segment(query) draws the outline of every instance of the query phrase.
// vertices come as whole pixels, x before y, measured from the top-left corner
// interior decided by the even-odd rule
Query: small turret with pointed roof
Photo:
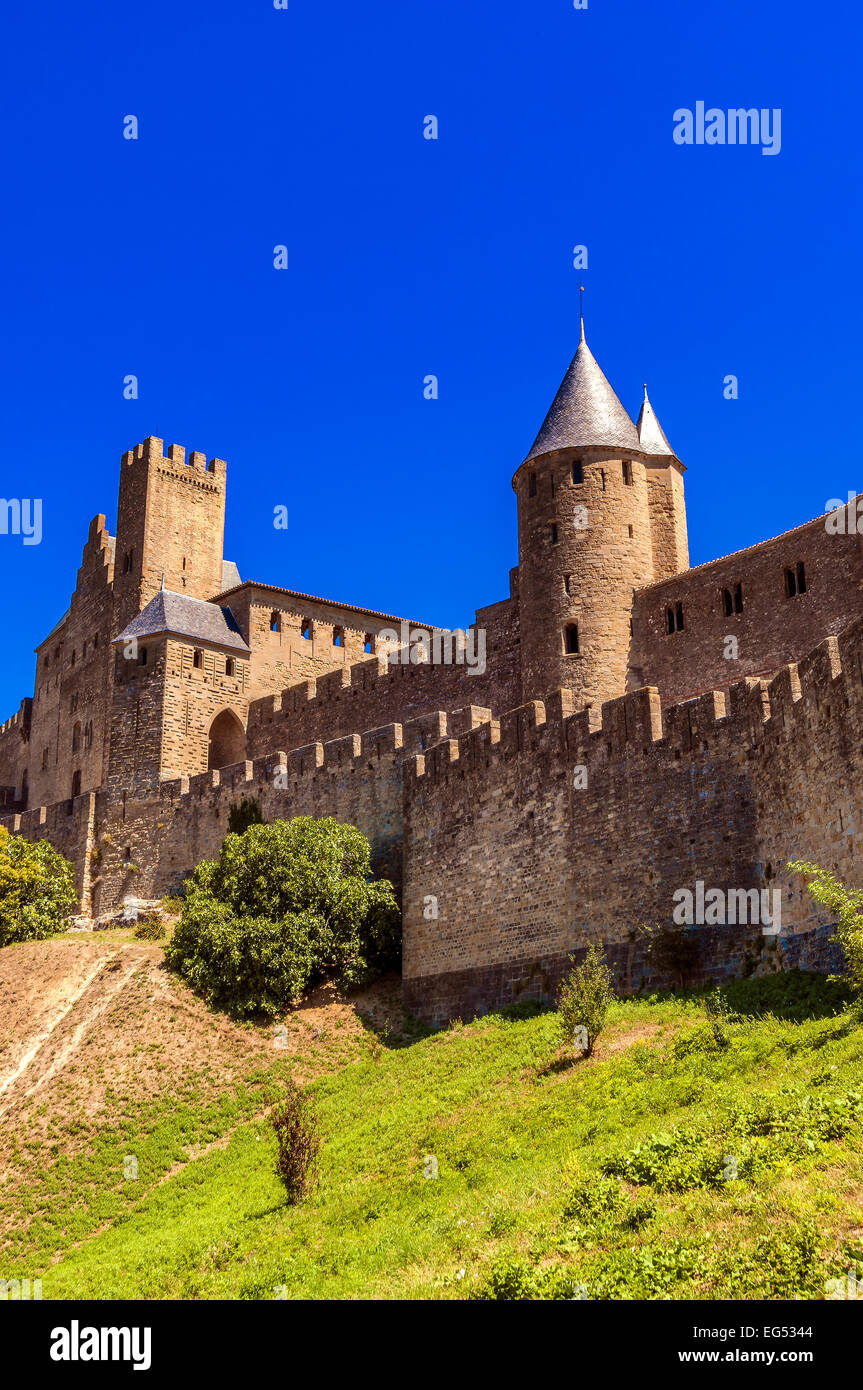
[[[643,383],[644,396],[637,422],[637,430],[641,449],[646,454],[653,456],[669,456],[679,460],[675,452],[671,447],[649,400],[647,384]]]

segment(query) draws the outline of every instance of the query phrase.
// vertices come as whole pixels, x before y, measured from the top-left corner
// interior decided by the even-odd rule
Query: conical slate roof
[[[644,453],[652,455],[665,455],[677,458],[666,437],[649,401],[646,383],[644,389],[644,397],[637,423],[637,427],[641,448]]]
[[[596,446],[619,447],[638,451],[642,448],[636,428],[586,344],[582,322],[581,339],[576,353],[525,461],[536,458],[555,449]]]
[[[114,641],[116,646],[133,638],[140,640],[153,636],[167,634],[209,643],[234,650],[248,652],[249,648],[230,608],[169,591],[163,587]]]

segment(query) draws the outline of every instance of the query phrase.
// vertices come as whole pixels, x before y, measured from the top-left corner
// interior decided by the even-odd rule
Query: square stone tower
[[[112,637],[122,631],[159,591],[163,581],[167,590],[205,600],[217,595],[222,587],[226,462],[215,458],[208,461],[203,453],[190,452],[187,462],[185,448],[172,443],[165,454],[162,439],[151,436],[122,456],[119,491],[114,578],[114,602]]]

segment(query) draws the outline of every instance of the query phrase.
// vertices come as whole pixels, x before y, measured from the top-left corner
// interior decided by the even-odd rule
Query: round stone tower
[[[582,321],[580,345],[531,449],[512,479],[518,505],[520,637],[523,700],[541,699],[559,686],[573,689],[577,708],[615,698],[627,692],[633,590],[654,581],[648,463],[636,428],[586,344]]]

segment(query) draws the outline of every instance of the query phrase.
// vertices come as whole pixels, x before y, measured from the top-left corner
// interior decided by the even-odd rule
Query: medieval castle
[[[858,884],[857,826],[863,830],[863,681],[863,541],[855,527],[829,528],[822,517],[735,554],[689,569],[682,465],[646,397],[634,424],[589,350],[582,329],[581,342],[534,443],[513,476],[518,512],[518,565],[510,573],[509,596],[475,613],[485,660],[465,665],[466,643],[414,622],[241,577],[223,554],[226,464],[151,437],[122,457],[115,537],[93,518],[69,609],[37,649],[35,692],[0,729],[0,823],[32,840],[46,838],[75,863],[83,915],[103,917],[129,897],[156,898],[175,891],[197,862],[218,853],[232,804],[254,796],[265,818],[328,814],[357,825],[371,840],[376,869],[396,881],[404,907],[404,990],[407,1003],[432,1022],[480,1011],[523,997],[548,997],[572,953],[602,938],[626,989],[656,978],[635,929],[639,922],[669,922],[679,889],[772,890],[781,894],[781,932],[735,922],[699,925],[698,978],[795,963],[821,968],[828,962],[827,927],[784,864],[805,856]]]

